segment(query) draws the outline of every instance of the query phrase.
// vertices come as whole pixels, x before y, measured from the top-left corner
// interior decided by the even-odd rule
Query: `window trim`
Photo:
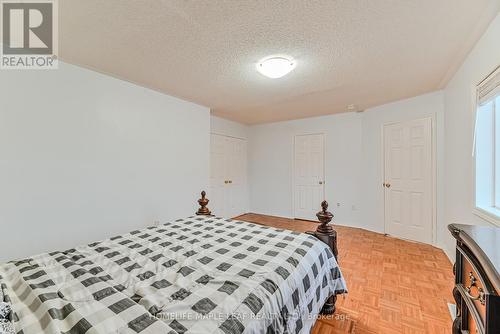
[[[490,208],[485,208],[477,205],[476,196],[477,191],[476,176],[476,154],[475,150],[476,140],[476,130],[477,114],[480,103],[479,95],[482,88],[492,82],[500,73],[500,66],[498,66],[489,74],[475,86],[472,88],[473,104],[472,108],[473,124],[473,151],[472,153],[473,157],[472,161],[473,165],[472,167],[473,175],[473,208],[472,213],[482,219],[496,226],[500,226],[500,208],[495,207],[496,201],[494,193],[492,194],[493,206]],[[493,131],[493,145],[496,145],[496,131]],[[493,182],[495,182],[495,178],[500,177],[494,173],[493,178]],[[494,109],[493,118],[497,117]],[[495,157],[493,161],[494,166],[496,162],[496,158]],[[495,103],[494,107],[498,108]]]
[[[472,209],[473,214],[486,221],[492,224],[500,227],[500,218],[497,214],[490,212],[487,210],[483,208],[479,207],[474,204],[474,206],[473,211]],[[500,210],[496,209],[498,211],[499,215],[500,215]]]

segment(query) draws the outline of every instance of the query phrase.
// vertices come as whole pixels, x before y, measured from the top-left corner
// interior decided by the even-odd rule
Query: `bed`
[[[207,207],[208,200],[203,193],[198,215],[139,230],[68,250],[46,253],[0,265],[0,299],[3,310],[0,315],[0,333],[159,333],[175,334],[192,333],[216,333],[229,334],[252,333],[309,333],[321,309],[325,313],[333,313],[336,295],[347,291],[344,279],[335,258],[336,249],[328,232],[331,227],[325,222],[329,216],[325,206],[318,216],[322,221],[317,231],[310,234],[301,233],[212,216]]]

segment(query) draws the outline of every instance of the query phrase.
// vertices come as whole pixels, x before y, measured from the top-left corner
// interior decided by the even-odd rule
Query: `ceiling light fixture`
[[[275,79],[283,77],[294,69],[297,63],[291,58],[280,56],[275,57],[269,57],[261,61],[257,65],[257,70],[263,75],[267,77]]]

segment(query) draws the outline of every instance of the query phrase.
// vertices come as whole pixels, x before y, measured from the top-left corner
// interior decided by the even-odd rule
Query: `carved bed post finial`
[[[329,225],[329,224],[333,218],[333,214],[331,212],[327,211],[328,207],[328,205],[327,201],[323,201],[321,204],[322,210],[316,214],[317,217],[320,222],[320,225],[318,226],[316,231],[320,233],[328,234],[332,234],[334,231],[331,225]]]
[[[200,206],[199,210],[196,213],[196,215],[202,215],[209,216],[211,215],[211,211],[206,207],[208,205],[209,201],[205,196],[206,196],[206,192],[204,191],[201,192],[201,197],[198,201],[198,202]]]
[[[327,201],[322,201],[321,206],[322,210],[317,213],[316,215],[320,223],[315,232],[307,232],[312,235],[313,235],[321,241],[328,245],[332,252],[334,256],[338,261],[337,238],[337,234],[330,223],[333,218],[333,214],[328,211],[328,205]],[[336,295],[333,295],[328,298],[323,307],[321,313],[324,314],[333,314],[335,311]]]

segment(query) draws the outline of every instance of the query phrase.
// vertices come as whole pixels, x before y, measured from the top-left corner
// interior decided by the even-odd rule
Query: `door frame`
[[[422,120],[430,120],[431,124],[431,169],[432,167],[431,176],[432,177],[431,184],[432,225],[431,231],[432,237],[432,245],[437,247],[437,158],[436,154],[437,150],[436,115],[434,114],[430,116],[392,121],[381,124],[381,180],[379,184],[381,187],[385,180],[385,135],[384,131],[386,126],[406,122]],[[383,203],[384,234],[387,234],[387,228],[385,194],[385,190],[384,188],[382,193]]]
[[[296,212],[295,201],[296,203],[295,194],[295,172],[296,168],[295,163],[295,157],[296,137],[300,136],[317,135],[323,135],[323,198],[326,199],[326,132],[303,132],[297,133],[293,135],[292,152],[292,162],[291,185],[291,193],[292,215],[293,215],[292,219],[305,220],[302,218],[297,218]],[[318,203],[318,211],[320,211],[320,203]]]

